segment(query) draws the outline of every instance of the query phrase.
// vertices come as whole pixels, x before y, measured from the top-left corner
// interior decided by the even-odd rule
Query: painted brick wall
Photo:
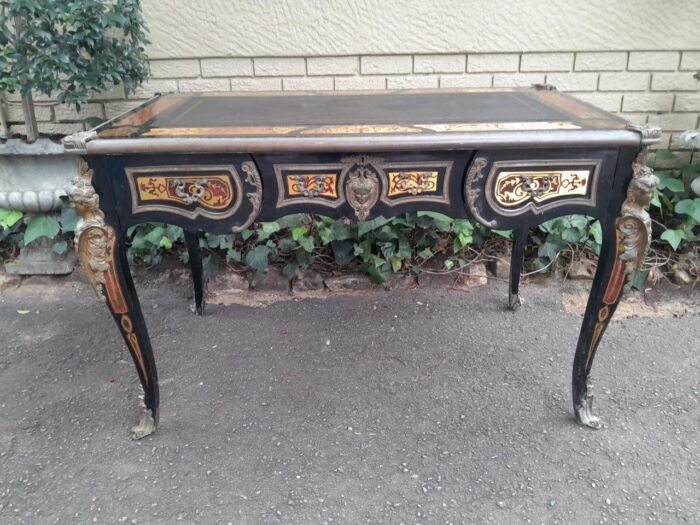
[[[217,57],[152,60],[150,64],[152,79],[126,100],[121,89],[116,89],[92,101],[78,113],[66,106],[56,105],[42,96],[37,98],[37,116],[43,133],[71,133],[84,128],[81,120],[87,117],[111,118],[158,92],[289,90],[330,90],[440,88],[474,88],[528,86],[534,83],[549,83],[584,100],[636,122],[648,122],[661,126],[664,132],[660,148],[677,150],[681,162],[700,162],[700,152],[694,152],[678,138],[683,130],[700,128],[700,51],[642,51],[448,54],[420,54],[345,56],[222,58]],[[12,131],[21,132],[21,110],[16,97],[10,96],[7,111]]]

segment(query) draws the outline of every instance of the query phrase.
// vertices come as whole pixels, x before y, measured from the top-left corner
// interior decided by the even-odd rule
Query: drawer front
[[[222,156],[185,156],[158,158],[145,156],[135,157],[115,157],[106,161],[106,169],[109,173],[119,215],[128,224],[147,221],[164,222],[190,227],[195,223],[202,226],[217,225],[216,230],[239,231],[247,227],[258,217],[262,204],[262,182],[253,159],[246,155],[226,155]]]
[[[257,155],[256,159],[265,181],[274,180],[273,186],[265,185],[265,199],[272,199],[275,205],[274,215],[301,212],[312,212],[335,216],[345,216],[361,221],[378,215],[391,216],[411,210],[431,210],[464,215],[460,188],[464,170],[471,152],[417,153],[398,154],[293,156],[289,155]]]
[[[466,203],[471,214],[481,222],[490,227],[510,228],[524,221],[541,222],[554,215],[582,213],[595,216],[605,207],[612,187],[617,156],[617,150],[595,150],[541,153],[531,150],[527,152],[477,152],[468,170],[464,190]]]

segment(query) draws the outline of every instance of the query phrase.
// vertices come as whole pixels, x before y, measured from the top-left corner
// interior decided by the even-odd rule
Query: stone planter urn
[[[61,197],[65,195],[71,181],[78,173],[77,156],[64,154],[63,145],[44,138],[40,138],[31,144],[19,139],[10,139],[0,143],[0,207],[13,209],[32,214],[40,213],[57,214],[62,206]],[[28,246],[22,247],[19,257],[14,261],[5,264],[6,272],[14,274],[69,274],[75,265],[75,254],[58,255],[51,250],[51,243],[43,239],[39,239]]]

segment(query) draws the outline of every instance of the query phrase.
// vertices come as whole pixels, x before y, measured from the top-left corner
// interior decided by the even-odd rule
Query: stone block
[[[486,265],[482,263],[474,263],[464,268],[455,281],[453,288],[459,290],[465,290],[481,286],[488,284],[488,275]]]
[[[101,103],[89,103],[81,105],[79,112],[72,104],[57,104],[54,108],[54,112],[55,120],[60,121],[74,121],[83,120],[90,117],[100,118],[104,118],[104,110]]]
[[[334,85],[336,90],[381,90],[386,89],[386,78],[382,76],[357,76],[353,77],[339,77],[335,78],[335,83]]]
[[[259,292],[282,292],[287,293],[291,291],[289,278],[283,274],[279,268],[274,267],[270,267],[267,272],[251,272],[248,277],[250,289]]]
[[[528,72],[543,71],[570,71],[573,69],[574,57],[574,53],[524,53],[521,58],[520,67],[520,71]]]
[[[187,79],[178,81],[180,92],[198,92],[221,91],[230,91],[230,82],[228,79],[216,78],[199,78],[195,79]]]
[[[441,88],[472,88],[491,87],[493,80],[493,75],[489,73],[473,73],[475,74],[453,75],[441,75],[439,84]]]
[[[629,57],[628,70],[632,71],[637,70],[660,71],[675,71],[679,64],[680,53],[675,51],[646,51],[644,52],[631,52]]]
[[[467,72],[514,72],[518,71],[520,62],[520,54],[515,54],[498,53],[494,54],[469,54],[467,57]]]
[[[194,78],[200,76],[200,64],[198,59],[187,59],[167,60],[153,60],[149,63],[151,75],[154,78]]]
[[[340,292],[366,290],[372,289],[373,285],[368,276],[361,274],[346,274],[348,275],[343,275],[326,278],[324,282],[327,288],[332,292]]]
[[[391,76],[387,77],[387,85],[388,89],[412,89],[437,88],[439,84],[439,77],[436,75],[418,75],[414,76]]]
[[[389,74],[404,74],[413,72],[413,57],[410,55],[390,55],[388,56],[365,56],[361,57],[360,68],[362,75]]]
[[[700,94],[677,94],[674,106],[674,111],[700,111]]]
[[[602,93],[597,92],[593,93],[578,93],[574,96],[579,99],[587,102],[607,111],[618,112],[621,110],[622,100],[622,94],[618,93]]]
[[[670,111],[672,107],[674,95],[669,93],[632,93],[624,95],[623,104],[623,111]]]
[[[578,71],[622,71],[626,69],[628,57],[626,52],[583,52],[576,53],[574,69]]]
[[[651,114],[649,117],[649,123],[661,127],[662,130],[667,131],[682,131],[696,128],[698,118],[697,114],[691,113],[664,113],[660,114]]]
[[[546,82],[554,86],[561,91],[596,91],[598,83],[598,73],[593,73],[588,72],[584,73],[548,73],[546,77]]]
[[[681,59],[680,69],[685,71],[686,70],[696,71],[700,70],[700,51],[683,51]]]
[[[414,56],[413,72],[417,73],[451,73],[464,72],[466,68],[466,56],[461,54],[456,54],[452,55],[418,55]]]
[[[212,279],[206,283],[206,288],[207,296],[214,299],[229,295],[239,295],[248,292],[249,288],[249,282],[247,278],[244,274],[231,271],[225,271],[219,273]]]
[[[283,79],[282,86],[285,91],[306,90],[333,90],[334,86],[334,82],[332,77],[292,77]]]
[[[306,71],[306,63],[304,58],[254,58],[254,72],[256,76],[286,76],[305,75]]]
[[[601,91],[644,91],[648,89],[650,80],[650,74],[645,72],[620,72],[618,73],[601,73],[598,88]]]
[[[201,71],[203,77],[244,77],[253,75],[253,63],[251,59],[247,58],[214,58],[210,59],[201,59]]]
[[[407,290],[416,288],[418,284],[416,275],[412,273],[392,273],[384,283],[382,283],[382,287],[386,290]]]
[[[342,57],[315,57],[307,59],[307,67],[308,75],[318,76],[329,75],[341,75],[346,74],[351,75],[359,73],[359,61],[358,57],[352,56],[346,56]]]
[[[651,89],[654,91],[696,91],[700,90],[700,80],[696,79],[697,73],[673,72],[675,73],[652,73]]]
[[[282,90],[282,79],[280,78],[269,77],[265,78],[243,78],[238,77],[230,79],[231,91],[278,91]]]
[[[529,87],[534,84],[543,83],[545,82],[545,75],[542,73],[515,73],[511,74],[505,73],[495,73],[493,80],[493,87]]]
[[[292,291],[295,292],[318,291],[324,289],[324,277],[319,273],[312,270],[305,270],[299,272],[295,279],[292,282]]]

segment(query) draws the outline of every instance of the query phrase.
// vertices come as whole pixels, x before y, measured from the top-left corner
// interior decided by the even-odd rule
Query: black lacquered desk
[[[543,86],[535,89],[330,93],[222,93],[158,96],[95,129],[66,138],[64,147],[85,159],[69,198],[81,218],[76,230],[78,252],[84,271],[112,314],[135,363],[144,392],[142,414],[132,436],[139,438],[154,432],[158,422],[159,395],[155,359],[126,258],[125,235],[129,226],[146,221],[165,222],[183,227],[190,257],[197,313],[203,310],[201,259],[198,250],[198,232],[224,233],[241,231],[256,221],[267,221],[292,213],[312,213],[361,221],[418,210],[436,211],[457,218],[472,217],[488,227],[514,230],[508,305],[517,308],[520,272],[528,229],[557,216],[580,213],[600,220],[604,240],[573,360],[573,414],[581,423],[598,429],[600,422],[592,413],[589,376],[595,352],[619,301],[623,287],[637,269],[650,241],[650,220],[644,208],[652,197],[658,180],[645,164],[646,147],[660,139],[660,129],[634,126],[617,117]]]

